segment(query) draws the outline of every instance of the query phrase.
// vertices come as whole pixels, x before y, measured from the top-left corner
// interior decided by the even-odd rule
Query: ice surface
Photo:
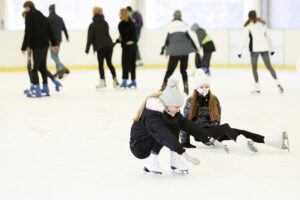
[[[266,145],[256,144],[260,153],[253,155],[244,152],[235,142],[227,142],[231,154],[227,154],[221,149],[215,149],[193,142],[198,148],[187,151],[201,160],[201,164],[197,166],[188,165],[191,173],[185,176],[173,174],[170,169],[169,149],[163,148],[159,159],[164,174],[160,177],[150,176],[142,173],[144,160],[137,160],[129,150],[129,136],[132,119],[146,96],[159,89],[165,72],[163,69],[138,69],[137,74],[138,90],[119,91],[112,88],[112,81],[109,71],[106,71],[108,89],[101,91],[96,91],[98,71],[74,71],[62,82],[64,86],[58,94],[51,83],[51,96],[39,99],[28,99],[22,93],[25,88],[29,87],[27,73],[0,73],[0,89],[1,93],[0,104],[0,200],[69,200],[128,199],[133,200],[144,199],[231,199],[256,200],[261,199],[280,200],[284,199],[295,200],[300,199],[300,136],[299,132],[300,96],[300,75],[295,71],[277,71],[279,79],[285,90],[285,94],[280,94],[267,70],[259,70],[262,94],[257,97],[250,94],[253,79],[250,69],[216,69],[212,71],[212,90],[219,98],[222,108],[222,123],[228,122],[232,127],[249,130],[265,135],[277,134],[284,130],[288,132],[290,138],[291,152],[286,152]],[[119,81],[121,76],[121,71],[117,70]],[[192,77],[190,87],[192,91]]]

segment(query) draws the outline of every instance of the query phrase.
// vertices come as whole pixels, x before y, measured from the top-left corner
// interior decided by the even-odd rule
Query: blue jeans
[[[50,48],[51,58],[54,60],[56,67],[57,72],[62,71],[64,68],[64,66],[59,59],[59,55],[58,57],[59,51],[56,52],[51,49],[53,48]]]

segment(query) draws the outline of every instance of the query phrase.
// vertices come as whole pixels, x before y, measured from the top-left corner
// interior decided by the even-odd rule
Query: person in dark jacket
[[[62,18],[56,14],[55,5],[56,4],[53,4],[49,6],[49,13],[48,20],[54,32],[54,34],[58,43],[58,47],[62,41],[62,34],[60,33],[64,32],[65,36],[67,41],[69,41],[69,36],[64,22]],[[59,79],[63,78],[64,74],[69,74],[70,72],[62,63],[59,58],[59,51],[54,51],[51,49],[50,48],[51,56],[51,57],[55,63],[57,72],[56,71],[55,77],[56,75]]]
[[[137,35],[137,43],[138,43],[141,34],[141,30],[143,26],[143,19],[141,13],[137,11],[133,10],[131,6],[127,6],[126,9],[128,10],[129,14],[129,15],[135,26]],[[137,44],[136,64],[138,66],[142,66],[143,64],[142,60],[141,59],[140,51],[138,46]]]
[[[41,90],[39,82],[38,71],[40,70],[42,74],[43,80],[43,91],[49,91],[47,79],[47,68],[46,64],[47,58],[47,52],[49,44],[49,39],[51,42],[53,50],[58,51],[59,47],[55,37],[52,29],[47,19],[40,11],[36,10],[34,4],[30,1],[26,1],[23,6],[27,13],[25,21],[25,32],[22,47],[21,49],[24,54],[28,48],[32,49],[33,59],[33,67],[31,72],[32,82],[33,86],[29,89],[30,93],[27,94],[28,97],[41,97]]]
[[[181,10],[176,10],[173,15],[174,18],[168,28],[168,34],[164,45],[161,50],[161,55],[163,55],[166,49],[166,54],[170,56],[167,69],[164,78],[160,91],[163,91],[166,86],[168,78],[173,74],[177,65],[180,61],[180,70],[182,77],[184,88],[184,92],[188,95],[189,91],[188,84],[188,78],[186,70],[187,70],[188,60],[189,53],[195,52],[197,51],[197,47],[188,33],[188,26],[182,21]]]
[[[130,149],[134,156],[140,159],[147,159],[144,167],[144,171],[161,174],[162,173],[158,162],[158,155],[162,147],[165,146],[171,150],[171,168],[182,172],[188,170],[185,164],[181,160],[181,156],[193,164],[197,164],[199,163],[198,159],[194,158],[187,154],[184,148],[179,142],[179,134],[181,130],[191,133],[194,137],[196,141],[200,141],[215,144],[215,139],[211,135],[207,129],[202,128],[193,122],[183,117],[180,112],[180,108],[183,104],[183,97],[178,87],[178,81],[170,79],[165,90],[148,97],[140,109],[132,124],[130,138]]]
[[[203,48],[203,57],[201,63],[201,67],[208,76],[210,76],[210,62],[212,54],[216,49],[213,41],[203,28],[199,27],[200,26],[196,23],[194,23],[191,28],[191,30],[195,32],[197,36],[200,46],[201,47]]]
[[[121,41],[122,53],[122,76],[123,82],[122,80],[121,88],[135,88],[137,87],[136,78],[136,63],[137,39],[137,35],[136,30],[134,24],[129,17],[127,9],[123,8],[120,11],[120,18],[121,20],[118,26],[119,34],[120,32],[120,37],[117,41]],[[131,79],[131,83],[127,84],[127,81],[129,77],[129,73],[130,73]]]
[[[221,109],[219,101],[217,97],[211,93],[209,79],[201,69],[196,72],[195,83],[195,89],[193,95],[188,99],[184,108],[184,117],[193,121],[203,128],[210,130],[212,136],[220,141],[227,140],[233,140],[249,150],[253,152],[258,152],[253,142],[262,143],[268,144],[282,149],[289,149],[288,136],[286,132],[281,133],[273,136],[264,136],[244,130],[237,129],[235,128],[231,128],[229,124],[220,124],[221,118]],[[189,133],[187,132],[181,132],[180,135],[181,142],[184,147],[191,148],[196,147],[190,144]]]
[[[100,80],[100,84],[95,87],[99,89],[107,87],[106,86],[105,78],[104,63],[104,58],[112,75],[113,81],[113,86],[114,88],[118,87],[119,83],[118,83],[115,69],[112,63],[113,45],[113,43],[109,33],[109,26],[107,22],[105,21],[102,8],[96,6],[93,10],[93,21],[90,25],[88,29],[88,35],[85,53],[89,53],[90,46],[93,45],[93,49],[97,52],[98,64],[99,68]]]

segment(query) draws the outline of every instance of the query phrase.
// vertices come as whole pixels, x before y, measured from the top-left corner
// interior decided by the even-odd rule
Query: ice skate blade
[[[260,91],[251,91],[250,93],[253,95],[259,95],[260,93]]]
[[[173,172],[173,173],[185,175],[188,175],[189,173],[188,169],[184,170],[177,169],[176,167],[172,166],[171,167],[171,168]]]
[[[284,150],[288,150],[289,153],[290,149],[288,134],[285,132],[283,132],[283,143],[281,148]]]
[[[230,150],[229,152],[229,149],[227,145],[224,145],[224,149],[227,154],[229,154]]]
[[[143,171],[148,174],[159,175],[163,174],[161,173],[163,172],[155,171],[151,171],[145,167],[144,167]]]
[[[247,144],[248,148],[252,151],[250,152],[257,153],[258,152],[257,148],[254,146],[254,142],[252,141],[248,141]]]

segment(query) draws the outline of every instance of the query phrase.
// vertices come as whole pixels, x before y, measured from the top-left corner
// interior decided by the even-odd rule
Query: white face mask
[[[196,89],[198,93],[202,95],[204,98],[209,92],[210,88],[207,86],[202,86]]]

